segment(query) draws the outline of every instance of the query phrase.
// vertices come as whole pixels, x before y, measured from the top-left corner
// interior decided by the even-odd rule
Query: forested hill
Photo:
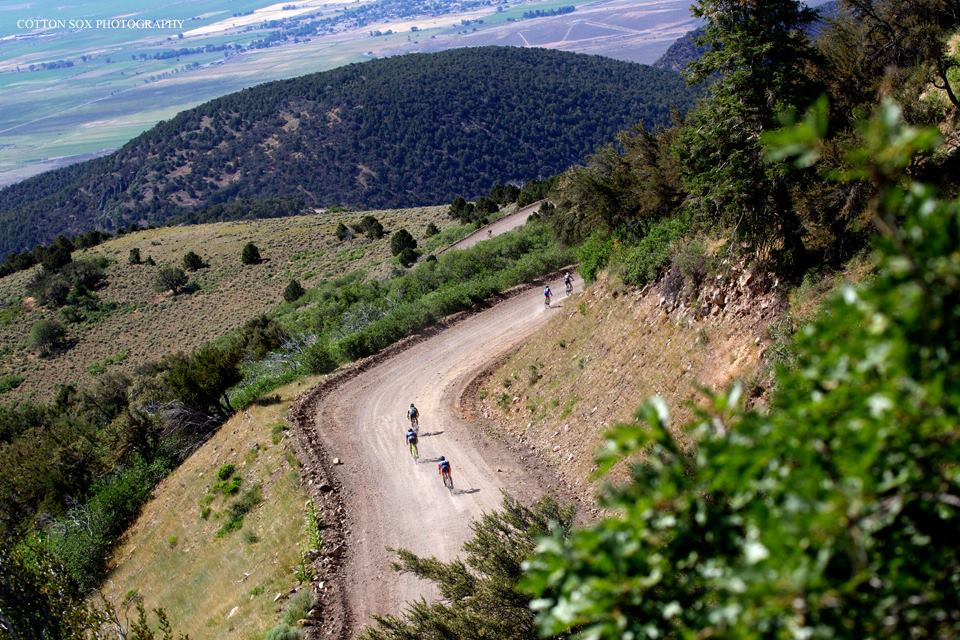
[[[296,198],[308,206],[403,207],[448,201],[459,194],[481,194],[497,182],[552,175],[581,160],[624,128],[640,122],[650,125],[667,123],[674,108],[684,111],[692,102],[692,92],[675,72],[605,58],[540,49],[487,47],[387,58],[253,87],[200,105],[152,128],[109,156],[46,173],[0,191],[0,254],[4,255],[50,241],[53,237],[97,228],[111,231],[135,223],[162,223],[208,207],[235,199]]]

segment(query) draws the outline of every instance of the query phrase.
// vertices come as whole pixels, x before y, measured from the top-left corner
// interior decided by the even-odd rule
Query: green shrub
[[[55,526],[51,527],[47,542],[51,551],[74,581],[84,590],[98,586],[105,574],[106,565],[113,543],[138,514],[141,506],[149,497],[155,485],[171,468],[170,463],[162,458],[148,464],[139,458],[135,458],[129,465],[92,486],[90,499],[75,508]]]
[[[129,252],[128,259],[128,263],[132,265],[138,265],[142,263],[141,253],[139,248],[131,248]]]
[[[613,241],[600,232],[594,232],[578,247],[576,253],[579,264],[579,270],[585,281],[589,283],[595,281],[599,272],[607,266],[613,245]]]
[[[408,249],[416,249],[417,243],[411,234],[405,229],[400,229],[392,235],[390,245],[392,255],[396,256]]]
[[[306,292],[305,290],[298,280],[295,279],[290,281],[283,291],[283,298],[287,303],[292,303],[300,299]]]
[[[16,374],[9,374],[0,376],[0,394],[4,394],[20,386],[24,380],[23,376]]]
[[[405,267],[410,267],[418,260],[419,254],[415,249],[407,247],[401,250],[397,256],[401,265]]]
[[[185,272],[181,268],[170,265],[162,265],[158,271],[155,280],[155,290],[160,293],[170,291],[175,295],[181,291],[188,282],[188,278]]]
[[[241,262],[245,265],[252,265],[259,264],[262,260],[260,252],[257,246],[252,242],[248,242],[243,247],[241,255]]]
[[[183,268],[189,271],[195,271],[205,267],[206,265],[203,259],[198,254],[193,251],[188,251],[183,257],[182,262]]]
[[[629,284],[639,286],[655,281],[664,267],[668,265],[673,254],[675,244],[689,229],[688,225],[680,216],[662,220],[652,225],[649,230],[636,246],[624,250],[619,259],[624,281]]]
[[[285,608],[283,618],[283,622],[290,626],[296,626],[299,620],[307,618],[308,614],[314,603],[314,599],[309,586],[306,586],[291,597]]]
[[[233,503],[228,507],[225,514],[226,520],[217,533],[217,537],[223,537],[231,532],[242,528],[245,515],[254,509],[262,500],[262,487],[258,484],[252,487],[245,492]]]
[[[265,640],[299,640],[303,635],[302,630],[292,627],[286,623],[281,623],[268,631],[265,636]]]
[[[228,463],[223,465],[218,469],[217,474],[217,479],[223,481],[229,479],[233,475],[235,471],[235,465],[231,463]]]
[[[51,355],[63,347],[66,336],[66,331],[63,325],[56,320],[50,319],[42,319],[34,323],[31,329],[28,339],[28,348],[45,357]]]
[[[311,374],[324,374],[334,371],[338,365],[337,360],[333,354],[330,347],[327,343],[317,342],[306,349],[301,357],[302,366]]]
[[[434,236],[438,234],[440,230],[435,223],[431,222],[426,227],[424,235],[428,238]]]

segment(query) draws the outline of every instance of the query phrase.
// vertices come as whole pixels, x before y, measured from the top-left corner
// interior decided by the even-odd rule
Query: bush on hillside
[[[353,238],[353,232],[343,222],[339,222],[337,226],[335,231],[337,238],[341,241],[345,241],[349,240]]]
[[[298,280],[295,279],[290,281],[283,291],[283,298],[287,303],[292,303],[300,299],[305,294],[305,290]]]
[[[396,256],[407,249],[417,249],[417,242],[409,232],[405,229],[400,229],[392,235],[390,245],[392,255]]]
[[[595,232],[588,237],[577,249],[576,253],[579,264],[579,272],[587,283],[595,281],[599,272],[607,266],[613,246],[613,241],[600,232]]]
[[[414,249],[407,247],[400,252],[397,257],[401,265],[405,267],[411,267],[418,259],[420,254]]]
[[[243,247],[241,255],[241,262],[245,265],[255,265],[260,263],[262,259],[259,249],[253,242],[248,242]]]
[[[360,233],[362,233],[372,239],[379,239],[383,237],[385,233],[384,227],[377,218],[371,215],[366,215],[353,227]]]
[[[42,357],[47,357],[57,352],[63,347],[66,336],[66,331],[63,325],[56,320],[50,319],[42,319],[34,323],[31,329],[28,339],[28,347]]]
[[[130,248],[128,256],[128,263],[132,265],[138,265],[142,263],[140,248]]]
[[[188,251],[183,257],[182,262],[183,268],[188,271],[195,271],[207,266],[203,259],[198,254],[193,251]]]
[[[163,265],[159,269],[155,278],[155,290],[160,293],[169,291],[176,295],[188,284],[188,278],[185,272],[181,268],[170,265]]]
[[[432,222],[427,225],[425,231],[424,236],[428,238],[438,234],[440,229]]]

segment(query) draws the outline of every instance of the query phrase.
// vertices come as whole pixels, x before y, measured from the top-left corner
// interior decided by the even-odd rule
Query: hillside
[[[272,82],[205,103],[151,129],[111,155],[43,174],[0,191],[0,255],[32,247],[62,233],[71,234],[95,228],[113,230],[142,222],[159,223],[236,198],[293,197],[310,206],[342,205],[373,208],[409,207],[448,201],[458,194],[478,195],[497,182],[550,176],[579,161],[622,129],[635,123],[666,124],[671,108],[686,110],[693,94],[676,73],[603,58],[538,49],[479,48],[383,59],[283,81]]]
[[[39,358],[25,347],[33,324],[43,318],[63,318],[63,314],[24,299],[26,286],[39,267],[0,279],[0,363],[5,379],[22,379],[18,386],[0,396],[4,402],[32,397],[38,400],[48,399],[58,384],[89,384],[105,371],[128,371],[177,351],[190,351],[280,304],[282,290],[292,278],[308,287],[358,269],[372,277],[387,275],[390,262],[389,236],[374,240],[362,236],[343,242],[335,236],[338,223],[354,224],[367,213],[329,213],[275,219],[160,228],[124,235],[91,249],[76,253],[75,259],[106,257],[106,284],[96,295],[106,306],[104,312],[81,323],[66,322],[71,347],[55,358]],[[427,225],[451,226],[442,206],[418,209],[372,212],[389,233],[405,227],[421,242]],[[155,293],[154,282],[162,264],[180,265],[183,256],[190,250],[197,252],[208,265],[189,275],[197,290],[175,296]],[[254,240],[265,261],[258,265],[243,265],[240,260],[243,244]],[[144,261],[152,257],[156,264],[128,265],[130,249],[139,249]]]

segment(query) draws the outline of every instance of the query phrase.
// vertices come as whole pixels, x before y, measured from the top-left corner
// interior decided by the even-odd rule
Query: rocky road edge
[[[572,269],[569,265],[557,271],[509,289],[490,298],[470,309],[447,316],[427,329],[399,341],[377,353],[350,364],[331,374],[316,386],[306,391],[295,400],[288,411],[287,419],[293,433],[296,454],[301,464],[300,471],[301,481],[313,503],[323,540],[322,549],[311,558],[313,573],[311,587],[315,603],[305,626],[305,640],[335,639],[349,640],[359,621],[353,620],[346,601],[344,561],[349,544],[344,531],[346,515],[342,487],[334,472],[336,463],[326,450],[321,435],[322,425],[317,424],[318,409],[323,401],[344,383],[409,348],[500,302],[530,291]]]

